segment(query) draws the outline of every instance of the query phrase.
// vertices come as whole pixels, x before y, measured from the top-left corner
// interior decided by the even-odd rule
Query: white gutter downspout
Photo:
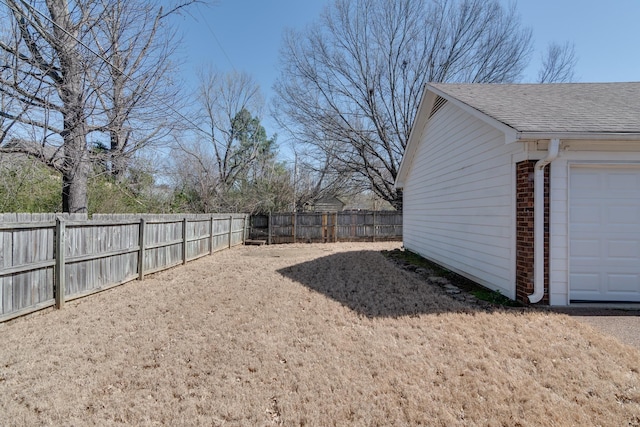
[[[546,158],[540,160],[535,164],[534,183],[534,293],[528,296],[530,303],[537,303],[543,298],[544,294],[544,230],[545,226],[544,221],[544,168],[556,158],[559,152],[560,140],[556,138],[550,140],[549,148]]]

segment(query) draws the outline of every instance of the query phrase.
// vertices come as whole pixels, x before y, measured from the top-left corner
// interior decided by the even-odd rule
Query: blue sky
[[[329,0],[219,0],[214,5],[207,7],[200,5],[190,10],[190,16],[186,15],[176,20],[184,40],[182,75],[186,83],[192,86],[196,84],[196,70],[203,65],[212,65],[223,71],[237,70],[249,72],[259,83],[266,98],[272,95],[271,88],[278,75],[279,52],[283,30],[287,28],[301,29],[316,20]],[[535,81],[542,53],[550,41],[562,43],[568,41],[574,43],[578,59],[575,71],[577,82],[640,81],[640,0],[521,0],[516,4],[524,25],[532,28],[535,50],[523,81]],[[277,131],[271,120],[265,115],[263,122],[269,135]]]
[[[640,81],[640,0],[585,0],[581,1],[557,0],[521,0],[517,5],[523,24],[533,29],[536,52],[532,56],[532,63],[528,70],[528,80],[535,80],[541,53],[551,41],[563,42],[568,41],[574,43],[578,59],[576,70],[576,81],[585,82],[630,81]]]

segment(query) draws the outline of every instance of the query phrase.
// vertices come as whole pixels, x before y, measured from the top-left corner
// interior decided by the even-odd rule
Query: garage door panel
[[[622,171],[617,172],[611,171],[606,174],[606,188],[612,190],[616,191],[622,188],[631,188],[640,184],[640,179],[638,178],[638,174],[632,172]]]
[[[572,297],[572,301],[586,301],[609,302],[640,302],[640,295],[635,292],[611,292],[607,293],[581,294],[580,293],[580,297]]]
[[[570,219],[576,223],[584,226],[591,225],[597,225],[601,224],[602,220],[602,214],[599,209],[595,208],[591,205],[587,204],[577,205],[579,209],[572,209],[571,212]]]
[[[640,301],[640,167],[620,166],[601,166],[597,167],[575,167],[570,170],[570,187],[569,191],[570,209],[569,241],[570,247],[569,275],[571,300],[632,301]]]
[[[601,250],[600,247],[600,241],[593,239],[589,240],[585,239],[572,239],[571,244],[571,252],[576,260],[587,258],[592,261],[595,258],[599,258]]]
[[[607,250],[606,257],[634,263],[640,259],[640,244],[638,241],[628,240],[609,240],[607,243]]]
[[[572,171],[572,176],[575,182],[572,182],[572,188],[574,191],[583,190],[589,191],[595,189],[601,189],[603,183],[601,179],[596,175],[590,173],[588,169],[576,169]]]
[[[608,286],[607,291],[612,294],[618,293],[619,294],[623,293],[640,292],[640,276],[636,274],[609,274],[607,277],[607,284]]]
[[[612,225],[633,226],[638,223],[638,219],[640,218],[640,209],[636,206],[626,206],[619,202],[614,206],[607,206],[605,215],[608,220],[608,224]],[[629,203],[633,202],[633,199],[626,202]]]
[[[601,281],[600,274],[595,272],[591,273],[584,272],[586,273],[572,274],[571,273],[570,278],[572,285],[572,292],[580,292],[584,294],[590,294],[593,296],[599,295],[601,291],[601,287],[600,283]],[[584,297],[580,299],[588,299]]]

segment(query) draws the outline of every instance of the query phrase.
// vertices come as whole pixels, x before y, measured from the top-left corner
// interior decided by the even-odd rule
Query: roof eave
[[[536,131],[524,131],[515,133],[516,140],[548,140],[552,139],[571,140],[597,140],[620,141],[640,141],[640,132],[623,132],[619,133],[613,132],[558,132]]]
[[[446,99],[464,111],[504,133],[506,143],[516,142],[517,129],[479,110],[474,107],[443,91],[428,84],[426,86],[428,90]]]
[[[394,184],[394,189],[403,189],[405,180],[417,147],[419,137],[427,123],[428,119],[426,112],[431,110],[435,99],[435,95],[430,95],[431,92],[428,89],[428,85],[424,85],[414,122],[409,135],[407,144],[401,160]]]

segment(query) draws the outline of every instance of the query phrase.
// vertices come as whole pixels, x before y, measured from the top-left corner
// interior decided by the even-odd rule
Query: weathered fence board
[[[270,243],[317,242],[358,241],[393,240],[402,240],[402,213],[394,211],[359,211],[355,212],[319,213],[276,213],[269,215],[255,215],[251,217],[251,229],[250,238],[266,240]]]
[[[53,305],[62,307],[65,299],[70,300],[109,288],[182,263],[245,242],[248,224],[246,215],[115,215],[97,214],[89,221],[85,215],[27,214],[0,214],[0,322]]]
[[[214,233],[213,250],[215,251],[223,249],[229,247],[228,238],[229,233],[228,228],[230,222],[228,218],[214,222]]]
[[[187,260],[192,260],[204,255],[209,254],[209,244],[211,221],[210,219],[199,219],[188,223],[187,226]]]
[[[53,261],[54,257],[53,244],[53,220],[55,216],[51,214],[0,214],[0,223],[12,222],[20,226],[0,228],[0,271],[7,270],[10,274],[0,275],[0,316],[10,313],[23,311],[32,306],[51,305],[53,296],[53,288],[49,285],[53,277]]]
[[[69,299],[104,288],[112,284],[121,283],[137,277],[139,223],[123,223],[107,224],[99,222],[88,221],[78,225],[69,222],[66,229],[65,264],[65,293]]]

